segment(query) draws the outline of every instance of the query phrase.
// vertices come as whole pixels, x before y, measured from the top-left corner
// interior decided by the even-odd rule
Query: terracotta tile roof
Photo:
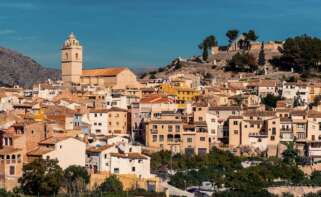
[[[321,118],[321,112],[316,111],[312,110],[311,109],[308,113],[308,117],[311,118]]]
[[[219,111],[217,110],[224,111],[237,110],[241,110],[241,107],[237,106],[216,106],[214,107],[210,107],[209,110],[212,111]]]
[[[107,110],[110,112],[127,112],[127,110],[125,109],[120,108],[116,107],[113,107]]]
[[[243,116],[229,116],[229,119],[243,119]]]
[[[291,111],[291,115],[294,116],[304,116],[308,113],[306,111],[302,110],[296,110],[294,111],[295,110]]]
[[[91,108],[90,113],[108,113],[109,110],[107,109],[92,109]]]
[[[106,144],[106,145],[98,147],[95,147],[91,146],[93,147],[88,147],[86,150],[86,152],[97,153],[99,153],[110,148],[114,146],[114,144]]]
[[[116,76],[123,71],[127,69],[128,68],[116,67],[114,68],[102,68],[94,69],[82,70],[82,76]]]
[[[275,111],[245,111],[244,114],[244,116],[266,116],[264,117],[269,116],[275,116],[276,112],[275,114]]]
[[[39,142],[39,145],[54,145],[59,142],[65,140],[69,138],[72,138],[67,136],[65,137],[51,137],[46,139]]]
[[[277,83],[277,81],[275,80],[261,80],[258,84],[259,87],[276,87]]]
[[[27,153],[27,156],[41,156],[54,150],[52,148],[48,148],[43,146],[40,146],[35,149]]]
[[[150,103],[150,104],[155,103],[170,103],[174,102],[173,99],[168,98],[159,96],[157,95],[153,95],[155,96],[146,97],[141,99],[140,102],[141,103],[147,104]]]
[[[0,155],[12,154],[13,153],[21,151],[21,149],[19,149],[11,147],[5,147],[1,149],[0,150]]]

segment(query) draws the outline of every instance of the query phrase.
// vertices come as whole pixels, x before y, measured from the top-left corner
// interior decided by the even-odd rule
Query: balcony
[[[262,132],[256,133],[258,132],[252,132],[254,133],[249,133],[249,137],[268,137],[268,133],[266,132]]]
[[[289,132],[281,132],[280,137],[280,141],[287,142],[293,141],[294,140],[294,136],[293,133]]]

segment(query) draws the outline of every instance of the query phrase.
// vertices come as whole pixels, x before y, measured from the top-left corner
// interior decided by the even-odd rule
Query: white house
[[[108,110],[106,109],[94,109],[89,112],[89,122],[91,125],[91,134],[98,135],[108,135]]]
[[[309,102],[308,98],[309,96],[309,89],[307,85],[303,84],[292,83],[288,82],[284,82],[282,88],[282,97],[283,97],[287,99],[294,99],[296,98],[300,100],[300,102],[305,103],[305,104]]]
[[[27,156],[32,159],[33,158],[38,158],[40,157],[44,159],[57,159],[61,168],[65,169],[70,166],[73,165],[85,166],[86,154],[86,144],[83,142],[77,139],[70,137],[51,137],[39,142],[38,148],[27,153]]]
[[[19,102],[18,96],[14,95],[7,95],[4,91],[0,91],[0,111],[9,111],[13,109],[13,105],[18,104]]]
[[[140,178],[150,178],[150,157],[146,156],[141,153],[141,146],[134,146],[127,143],[121,143],[119,144],[107,144],[102,146],[96,145],[98,146],[89,146],[86,151],[86,167],[94,173],[101,172],[109,172],[113,174],[128,174],[135,175]]]

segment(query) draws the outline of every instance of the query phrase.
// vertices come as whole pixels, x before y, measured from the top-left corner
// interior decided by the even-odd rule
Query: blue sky
[[[59,68],[59,50],[68,34],[74,32],[84,47],[85,67],[127,66],[139,68],[165,65],[178,56],[185,57],[200,54],[197,46],[204,37],[210,34],[215,34],[221,44],[226,44],[225,32],[229,29],[236,28],[243,32],[253,28],[257,31],[260,40],[284,39],[291,36],[305,33],[316,36],[321,37],[321,0],[202,0],[49,0],[0,0],[0,46],[10,48],[18,51],[33,58],[44,66]]]

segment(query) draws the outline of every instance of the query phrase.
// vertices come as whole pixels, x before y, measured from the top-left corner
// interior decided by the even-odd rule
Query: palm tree
[[[202,55],[204,61],[205,59],[205,62],[208,58],[208,50],[209,50],[213,47],[218,45],[216,44],[218,44],[215,36],[213,35],[211,35],[207,37],[202,41],[203,42],[198,45],[199,49],[203,50],[203,54]]]

